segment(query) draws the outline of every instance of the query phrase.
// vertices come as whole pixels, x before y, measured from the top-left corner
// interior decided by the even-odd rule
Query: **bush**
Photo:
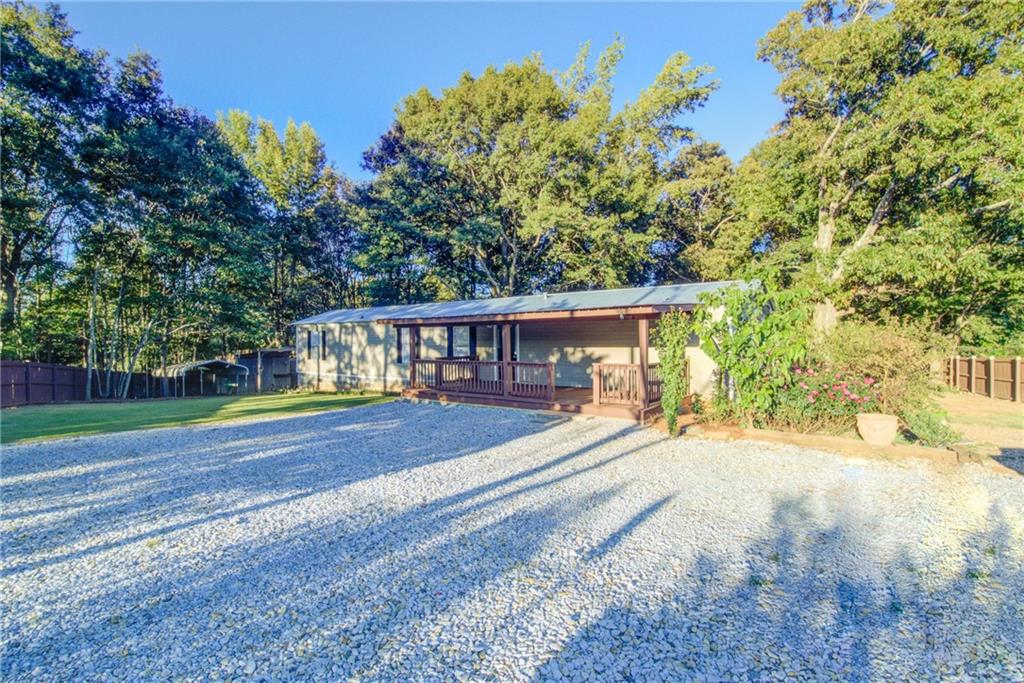
[[[931,370],[932,363],[948,353],[949,346],[943,339],[920,328],[892,323],[884,325],[843,320],[830,334],[815,339],[811,346],[811,357],[857,376],[873,377],[877,389],[877,411],[904,417],[928,405],[938,387]]]
[[[757,425],[762,424],[776,409],[780,391],[792,384],[792,367],[804,358],[807,346],[810,309],[806,292],[801,290],[778,290],[755,283],[746,288],[730,287],[702,296],[702,306],[694,313],[694,329],[701,340],[701,348],[719,367],[719,381],[711,411],[715,417],[736,419]]]
[[[878,384],[873,376],[836,369],[824,365],[793,368],[793,383],[785,387],[779,394],[777,408],[769,420],[772,426],[794,428],[809,432],[841,433],[855,427],[857,413],[878,411],[880,406]]]
[[[904,416],[907,427],[917,441],[926,446],[944,448],[952,445],[960,441],[961,435],[946,424],[944,413],[936,408],[932,407],[907,412]]]

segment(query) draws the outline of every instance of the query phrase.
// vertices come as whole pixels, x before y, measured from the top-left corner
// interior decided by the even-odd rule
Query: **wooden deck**
[[[553,401],[489,395],[464,393],[458,391],[429,388],[404,389],[401,396],[408,398],[436,400],[442,402],[462,403],[576,414],[601,416],[645,422],[660,413],[660,405],[652,405],[645,409],[635,405],[613,404],[596,404],[593,400],[593,392],[590,388],[556,387]]]

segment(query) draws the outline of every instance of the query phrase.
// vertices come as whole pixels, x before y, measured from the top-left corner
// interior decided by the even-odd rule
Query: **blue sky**
[[[355,179],[368,177],[360,167],[361,152],[389,127],[396,103],[423,85],[436,92],[455,82],[463,71],[478,73],[488,65],[518,60],[537,50],[551,69],[567,69],[581,44],[590,39],[594,55],[619,33],[627,45],[616,81],[616,101],[621,105],[650,83],[671,53],[685,50],[695,62],[712,65],[722,85],[704,109],[684,120],[704,137],[721,142],[735,161],[743,156],[781,116],[782,106],[773,93],[778,78],[772,68],[755,60],[756,42],[794,5],[767,3],[596,4],[176,3],[68,3],[63,5],[83,47],[104,49],[120,57],[139,47],[159,58],[167,91],[177,102],[193,106],[211,116],[230,108],[244,109],[282,126],[289,117],[311,123],[325,141],[328,155],[338,168]]]

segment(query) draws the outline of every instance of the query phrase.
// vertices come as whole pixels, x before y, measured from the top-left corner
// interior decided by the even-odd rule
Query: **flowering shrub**
[[[882,397],[876,377],[820,365],[816,366],[796,366],[792,368],[792,381],[778,394],[778,404],[773,420],[777,425],[811,431],[842,432],[855,426],[857,413],[878,411],[882,404]]]

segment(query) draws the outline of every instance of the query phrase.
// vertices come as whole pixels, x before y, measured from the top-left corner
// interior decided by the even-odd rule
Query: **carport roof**
[[[701,294],[732,285],[746,286],[742,281],[719,281],[646,287],[540,294],[510,297],[336,310],[296,321],[296,325],[361,322],[379,322],[399,325],[428,323],[483,322],[489,320],[510,320],[560,316],[547,314],[564,313],[566,318],[577,312],[644,314],[673,309],[689,310],[698,305]]]
[[[194,370],[202,369],[211,370],[222,370],[230,368],[234,368],[247,374],[250,370],[245,366],[220,359],[205,359],[169,365],[162,371],[159,369],[155,369],[152,374],[159,376],[166,376],[170,377],[175,375]]]

